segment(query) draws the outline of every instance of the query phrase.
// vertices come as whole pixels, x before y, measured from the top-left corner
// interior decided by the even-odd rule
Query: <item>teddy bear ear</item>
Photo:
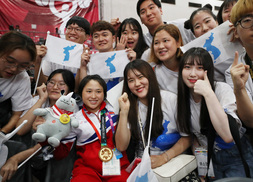
[[[65,90],[61,90],[61,95],[64,95]]]

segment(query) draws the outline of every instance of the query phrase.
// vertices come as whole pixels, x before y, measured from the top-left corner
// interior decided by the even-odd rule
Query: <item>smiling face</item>
[[[88,39],[89,35],[87,35],[84,29],[80,27],[76,24],[73,24],[69,25],[66,29],[65,36],[66,40],[67,40],[77,43],[82,44]]]
[[[235,37],[240,39],[248,54],[253,54],[253,27],[249,28],[246,29],[242,27],[240,23],[238,23],[236,27],[235,36]],[[253,11],[242,18],[241,22],[253,22]]]
[[[140,18],[142,23],[147,26],[148,29],[152,29],[158,27],[159,25],[163,24],[162,17],[162,9],[157,6],[152,0],[145,0],[140,6]]]
[[[129,48],[134,49],[136,46],[138,42],[139,36],[139,35],[138,31],[134,29],[133,25],[127,24],[124,31],[122,32],[122,36],[126,37],[127,38],[127,42],[126,47]]]
[[[115,36],[114,36],[111,34],[113,33],[108,30],[100,30],[102,31],[98,31],[94,32],[92,37],[93,39],[93,43],[96,49],[100,52],[106,52],[113,51],[113,44],[115,40]]]
[[[230,14],[233,7],[236,3],[237,2],[231,2],[233,3],[229,4],[229,6],[223,8],[222,13],[222,18],[223,22],[228,21],[226,20],[230,20]]]
[[[22,71],[22,69],[25,70],[24,68],[29,67],[29,66],[31,62],[31,58],[30,54],[27,50],[17,49],[8,55],[4,56],[0,58],[0,78],[5,78],[7,79],[12,77],[16,75]]]
[[[141,74],[142,73],[135,69],[133,70],[129,70],[127,76],[127,80],[128,86],[131,92],[138,97],[138,98],[143,104],[147,105],[147,96],[149,88],[149,83],[148,79]]]
[[[155,34],[154,41],[154,52],[157,58],[162,62],[171,60],[172,58],[176,58],[177,49],[180,47],[180,43],[175,40],[167,31],[163,30],[161,30]]]
[[[198,65],[196,61],[194,61],[194,65],[186,63],[184,66],[183,70],[182,71],[182,77],[185,84],[191,89],[193,88],[197,80],[203,80],[204,78],[205,71],[204,70],[203,65]]]
[[[218,22],[214,19],[212,15],[211,15],[205,11],[199,11],[194,17],[192,21],[193,28],[195,37],[198,37],[204,34],[209,31],[218,26]]]
[[[62,90],[66,91],[64,92],[65,96],[67,93],[68,95],[69,89],[65,82],[64,81],[64,80],[61,73],[58,73],[54,75],[47,83],[47,88],[48,96],[50,100],[50,103],[53,104],[61,97],[61,90]]]
[[[83,89],[82,94],[82,99],[85,106],[87,110],[94,113],[98,111],[100,109],[101,105],[104,100],[104,92],[103,88],[99,83],[99,82],[94,80],[90,80],[85,86]]]

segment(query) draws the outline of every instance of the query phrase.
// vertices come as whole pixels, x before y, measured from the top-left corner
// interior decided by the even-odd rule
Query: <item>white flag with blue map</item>
[[[70,67],[80,68],[81,59],[81,55],[83,51],[83,45],[74,42],[59,38],[54,36],[48,35],[46,41],[47,50],[47,54],[44,56],[43,60],[56,63],[62,65]]]
[[[101,53],[92,54],[90,58],[90,62],[88,63],[88,67],[89,73],[90,75],[94,74],[98,74],[99,75],[104,79],[108,79],[112,78],[123,77],[123,72],[125,67],[129,62],[129,58],[128,60],[127,54],[125,50],[121,50],[123,51],[116,51]]]
[[[151,168],[151,162],[150,157],[148,152],[149,148],[150,147],[146,147],[143,154],[141,162],[138,165],[132,172],[129,177],[128,176],[127,182],[158,182],[158,181],[155,174]]]
[[[215,66],[229,59],[234,59],[235,51],[238,51],[240,55],[243,51],[243,47],[238,41],[234,42],[230,42],[230,37],[233,35],[226,35],[229,30],[229,21],[227,21],[222,24],[206,33],[201,36],[190,42],[184,46],[180,47],[184,54],[184,52],[193,47],[201,47],[205,49],[209,52],[212,57],[214,62],[214,66]]]

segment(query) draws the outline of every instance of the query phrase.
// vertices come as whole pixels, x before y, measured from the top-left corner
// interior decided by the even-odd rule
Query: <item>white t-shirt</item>
[[[30,78],[26,72],[24,71],[8,79],[2,78],[0,78],[0,102],[2,102],[8,99],[9,98],[11,98],[12,106],[12,111],[23,111],[30,108],[31,106],[31,98],[32,100],[31,89]]]
[[[236,114],[237,106],[236,108],[235,97],[233,91],[229,85],[223,82],[216,82],[215,88],[215,92],[216,96],[219,101],[225,112],[235,118],[238,124],[241,135],[244,133],[244,128],[242,128],[242,125],[240,120]],[[202,133],[201,135],[200,126],[200,122],[199,120],[200,116],[201,102],[197,103],[191,98],[190,100],[191,114],[191,131],[194,133],[198,140],[201,146],[207,146],[207,138]],[[215,149],[216,147],[218,149],[216,145],[215,143]]]
[[[178,19],[174,20],[166,22],[166,24],[172,24],[178,27],[179,30],[181,34],[183,40],[183,44],[185,45],[191,41],[195,39],[195,37],[191,30],[189,29],[185,29],[184,26],[184,22],[188,19]],[[149,47],[151,47],[152,42],[153,38],[153,37],[148,31],[144,37],[146,42]]]
[[[160,89],[169,91],[175,94],[177,94],[178,76],[178,72],[175,72],[169,69],[163,64],[158,64],[160,65],[156,65],[154,70],[157,78],[157,80],[159,84]]]
[[[161,93],[162,103],[161,103],[163,115],[163,125],[165,134],[178,133],[182,136],[188,136],[184,133],[180,133],[177,127],[176,121],[177,113],[177,107],[176,109],[177,103],[177,95],[170,92],[161,90],[160,93]],[[138,102],[139,116],[142,123],[142,126],[145,126],[146,122],[146,118],[147,112],[148,107],[140,102],[139,100]],[[153,146],[152,142],[151,143],[150,151],[150,155],[158,155],[163,153],[164,151],[157,147]],[[143,145],[141,141],[139,145]],[[140,156],[142,155],[140,151],[140,154],[137,155]],[[143,146],[139,146],[142,148],[143,148]],[[155,120],[151,121],[154,122],[155,122]]]
[[[42,69],[43,73],[45,76],[49,76],[54,70],[59,69],[66,69],[70,71],[71,71],[75,76],[78,70],[77,68],[71,67],[66,66],[62,65],[47,61],[44,60],[42,63]]]

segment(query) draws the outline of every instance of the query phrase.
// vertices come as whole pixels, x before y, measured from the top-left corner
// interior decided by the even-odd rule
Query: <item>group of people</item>
[[[73,169],[69,174],[64,170],[57,174],[52,174],[59,178],[63,175],[62,181],[126,181],[130,174],[126,170],[130,163],[137,158],[141,158],[148,141],[149,132],[151,132],[150,150],[151,167],[155,168],[161,166],[180,154],[185,153],[195,154],[195,149],[200,147],[212,150],[212,163],[214,175],[209,176],[210,180],[215,180],[228,177],[246,177],[242,161],[229,126],[229,117],[233,117],[238,128],[244,158],[249,166],[251,177],[253,176],[253,149],[249,139],[248,131],[253,127],[252,115],[253,105],[253,72],[252,68],[253,52],[253,0],[225,0],[222,5],[217,16],[212,13],[212,7],[207,5],[194,11],[189,19],[181,19],[163,23],[162,16],[163,13],[160,0],[137,0],[137,12],[142,23],[147,27],[149,32],[144,36],[139,22],[133,18],[128,18],[121,22],[117,17],[109,22],[100,20],[91,25],[87,20],[81,17],[74,16],[66,24],[65,39],[84,45],[80,60],[80,69],[68,67],[41,60],[47,54],[47,47],[43,45],[35,45],[31,39],[19,32],[8,32],[0,38],[0,127],[2,134],[7,134],[27,120],[27,124],[18,131],[17,135],[24,135],[32,131],[36,130],[37,126],[44,123],[43,118],[34,116],[33,111],[38,108],[53,107],[64,89],[64,94],[74,92],[82,98],[75,110],[75,117],[79,122],[79,126],[72,129],[68,136],[61,141],[59,146],[54,149],[53,156],[59,161],[63,167],[67,167],[68,161],[64,160],[72,150],[76,156],[71,158]],[[236,51],[234,60],[227,61],[223,64],[214,65],[212,56],[204,48],[194,47],[183,53],[180,47],[203,35],[228,20],[232,23],[230,33],[233,34],[234,41],[239,41],[244,48],[244,53],[240,56]],[[88,68],[92,50],[85,45],[85,41],[91,36],[96,52],[102,53],[121,50],[126,50],[129,61],[124,70],[122,78],[104,79],[97,75],[90,75]],[[0,171],[3,181],[11,180],[17,170],[17,166],[41,147],[48,146],[48,142],[40,142],[29,148],[10,157]],[[118,99],[120,109],[118,114],[113,105],[107,101],[107,91],[117,85],[123,79],[122,95]],[[26,72],[32,63],[35,67],[35,79],[39,76],[39,86],[37,90],[37,96],[32,97],[29,77]],[[151,131],[149,129],[153,97],[155,99]],[[215,140],[209,147],[211,138]],[[206,179],[197,177],[198,181]],[[42,65],[42,72],[38,71]]]

